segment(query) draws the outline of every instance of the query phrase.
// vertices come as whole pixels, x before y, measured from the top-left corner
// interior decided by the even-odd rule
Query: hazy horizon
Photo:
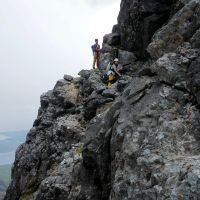
[[[113,25],[117,23],[117,17],[120,6],[120,0],[114,0],[110,1],[102,0],[85,0],[81,1],[75,0],[70,0],[66,1],[62,0],[29,0],[31,1],[20,0],[16,1],[12,0],[8,0],[0,3],[0,23],[1,27],[0,38],[0,71],[1,75],[0,84],[1,97],[0,110],[0,132],[11,131],[29,130],[32,126],[34,120],[37,116],[40,100],[40,95],[45,92],[53,88],[57,80],[63,78],[63,74],[69,74],[75,76],[82,69],[91,69],[92,61],[92,55],[90,47],[94,42],[94,38],[99,38],[101,44],[104,35],[111,32]]]
[[[23,143],[25,142],[26,134],[27,136],[27,131],[14,131],[16,132],[12,132],[0,133],[0,166],[13,163],[14,161],[15,156],[15,152],[18,146]]]

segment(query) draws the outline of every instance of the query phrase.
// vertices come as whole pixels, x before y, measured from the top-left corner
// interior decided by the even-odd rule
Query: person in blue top
[[[95,39],[95,44],[91,46],[93,54],[93,66],[92,66],[94,70],[95,68],[95,63],[98,69],[100,66],[99,66],[100,52],[100,45],[98,43],[98,39]]]

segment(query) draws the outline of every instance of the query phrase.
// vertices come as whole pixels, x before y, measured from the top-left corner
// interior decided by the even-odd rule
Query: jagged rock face
[[[53,191],[56,190],[56,180],[61,186],[65,184],[65,188],[60,190],[61,196],[67,189],[69,181],[62,170],[63,166],[61,162],[71,156],[65,153],[70,152],[74,145],[75,150],[81,145],[79,143],[84,134],[84,127],[81,123],[79,117],[76,112],[75,107],[78,90],[75,84],[64,80],[59,80],[54,89],[41,96],[41,107],[39,110],[37,119],[34,123],[33,127],[28,134],[26,139],[26,143],[22,145],[17,149],[13,172],[12,173],[13,180],[7,192],[6,199],[30,199],[38,195],[33,194],[43,182],[48,181],[50,186],[55,187]],[[53,178],[49,175],[53,175]],[[53,182],[52,179],[56,179]]]
[[[170,7],[173,1],[169,0],[144,0],[140,1],[136,0],[122,0],[120,12],[118,18],[118,25],[114,27],[113,32],[119,33],[121,38],[120,43],[122,49],[129,51],[134,52],[140,57],[145,57],[145,50],[151,39],[156,30],[162,26],[166,22],[170,15]]]
[[[192,0],[187,4],[171,18],[169,22],[164,26],[155,34],[151,43],[148,47],[148,50],[152,58],[158,59],[160,57],[165,53],[175,51],[177,47],[183,43],[183,42],[187,41],[193,36],[200,26],[200,10],[199,1],[196,1]]]
[[[49,91],[41,96],[41,106],[38,112],[38,116],[34,123],[33,127],[28,134],[26,139],[26,143],[20,146],[16,152],[16,156],[12,173],[12,181],[8,189],[5,199],[19,199],[24,200],[33,199],[38,200],[43,199],[54,200],[71,199],[79,193],[79,186],[73,187],[83,179],[78,177],[83,173],[79,171],[82,161],[83,142],[85,135],[86,123],[97,114],[95,113],[101,113],[108,109],[116,97],[120,95],[119,91],[129,82],[125,81],[125,85],[120,82],[113,85],[113,88],[107,89],[100,79],[100,72],[95,70],[91,71],[87,70],[82,70],[79,78],[74,79],[66,74],[63,79],[57,82],[53,90]]]
[[[118,24],[113,27],[112,33],[104,36],[102,52],[101,59],[101,67],[104,68],[108,62],[113,60],[115,57],[119,57],[122,65],[125,65],[129,63],[133,64],[136,59],[136,57],[144,59],[147,57],[146,47],[148,46],[154,33],[168,20],[172,11],[173,0],[144,0],[140,1],[136,0],[121,0],[121,6],[118,18]],[[178,3],[182,5],[184,3],[180,2]]]
[[[200,75],[200,35],[199,18],[200,2],[196,0],[158,1],[154,0],[146,1],[122,0],[118,23],[113,29],[113,33],[105,35],[101,58],[104,65],[115,56],[119,56],[123,66],[123,78],[119,80],[109,88],[101,82],[101,72],[97,70],[84,70],[79,73],[80,77],[75,78],[65,75],[63,80],[59,80],[53,90],[41,95],[41,107],[33,127],[27,137],[26,143],[18,148],[12,174],[12,182],[7,192],[5,200],[42,200],[46,199],[51,200],[126,200],[130,199],[145,200],[156,199],[161,200],[200,199],[200,111]],[[148,57],[144,52],[147,47]],[[146,56],[144,60],[139,57]],[[141,34],[144,29],[146,34]]]
[[[101,128],[91,132],[89,128],[87,136],[88,141],[83,154],[85,168],[95,171],[104,190],[102,196],[110,185],[111,192],[102,199],[112,199],[118,200],[127,199],[187,199],[188,195],[192,199],[199,199],[199,191],[192,188],[199,188],[199,140],[195,135],[199,130],[198,119],[199,121],[199,111],[189,103],[186,94],[181,90],[173,89],[167,85],[155,82],[154,79],[135,78],[129,86],[124,92],[123,99],[115,103],[105,117],[101,121]],[[101,199],[101,195],[96,199]]]

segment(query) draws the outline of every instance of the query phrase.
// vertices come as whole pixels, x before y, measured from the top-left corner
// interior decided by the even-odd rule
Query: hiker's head
[[[95,39],[95,43],[98,43],[98,39]]]
[[[117,58],[116,57],[113,61],[114,64],[118,65],[119,59]]]

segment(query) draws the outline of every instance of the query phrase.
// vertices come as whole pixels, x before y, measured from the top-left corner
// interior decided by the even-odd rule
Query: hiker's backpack
[[[104,73],[101,77],[102,82],[106,84],[107,82],[108,84],[108,71],[111,70],[112,66],[110,62],[109,62],[107,66],[105,71],[104,72]]]
[[[106,68],[106,73],[113,68],[112,67],[112,66],[110,62],[109,62]]]

